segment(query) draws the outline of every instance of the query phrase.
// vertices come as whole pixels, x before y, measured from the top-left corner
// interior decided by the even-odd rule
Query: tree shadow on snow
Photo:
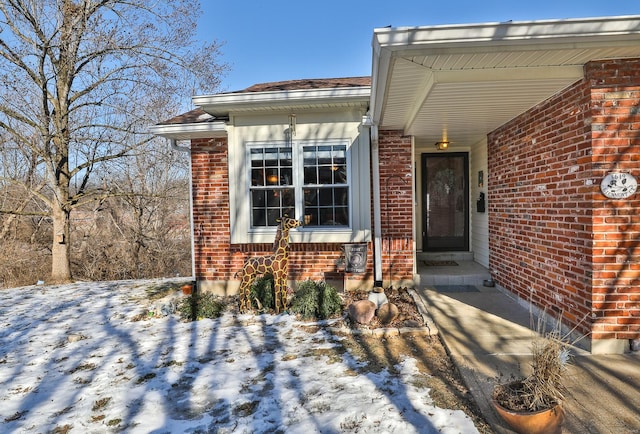
[[[7,395],[0,410],[0,431],[7,432],[36,428],[50,431],[68,426],[76,430],[142,430],[146,432],[232,432],[240,423],[254,432],[288,432],[301,429],[330,434],[357,429],[358,422],[353,415],[341,415],[339,423],[327,420],[333,405],[347,390],[354,374],[367,379],[371,387],[384,396],[417,432],[437,432],[430,420],[413,406],[407,387],[393,371],[398,362],[392,349],[379,342],[374,345],[367,339],[339,339],[323,328],[301,332],[305,325],[293,324],[288,315],[242,315],[228,313],[217,319],[182,323],[177,315],[133,321],[139,315],[145,295],[137,282],[103,282],[28,289],[16,296],[16,306],[3,310],[3,315],[18,312],[20,316],[3,318],[7,327],[0,331],[0,385]],[[415,346],[418,363],[430,364],[429,355]],[[325,377],[340,372],[345,378],[333,383]],[[299,340],[312,340],[314,344],[299,345]],[[380,376],[382,368],[389,372]]]

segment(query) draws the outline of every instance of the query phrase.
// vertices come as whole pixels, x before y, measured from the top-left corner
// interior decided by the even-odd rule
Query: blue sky
[[[217,40],[224,43],[222,60],[230,65],[231,69],[223,79],[221,91],[240,90],[257,83],[295,79],[358,76],[371,74],[371,45],[373,28],[390,26],[395,27],[533,20],[632,15],[640,14],[640,0],[601,0],[473,1],[385,0],[326,0],[313,2],[282,0],[233,0],[229,1],[201,0],[203,13],[198,26],[198,37],[202,40]]]

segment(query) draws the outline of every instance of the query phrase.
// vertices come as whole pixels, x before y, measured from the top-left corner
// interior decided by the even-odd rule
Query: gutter
[[[595,47],[604,44],[615,46],[630,46],[637,45],[637,38],[640,31],[640,15],[551,20],[494,22],[487,23],[385,28],[374,29],[374,50],[383,47],[389,51],[402,52],[404,56],[413,51],[427,49],[433,52],[450,52],[455,49],[471,53],[477,52],[479,47],[492,47],[503,50],[507,47],[524,47],[529,46],[536,50]]]
[[[383,286],[382,277],[382,266],[381,209],[380,174],[379,165],[379,145],[378,126],[374,124],[370,127],[372,173],[373,195],[374,239],[374,287],[379,287]]]
[[[193,207],[192,203],[193,199],[192,174],[191,151],[190,147],[184,146],[179,146],[176,139],[169,139],[169,142],[171,149],[182,152],[189,153],[189,218],[190,222],[191,246],[191,267],[192,277],[195,286],[196,280],[195,259],[195,235],[194,230]]]

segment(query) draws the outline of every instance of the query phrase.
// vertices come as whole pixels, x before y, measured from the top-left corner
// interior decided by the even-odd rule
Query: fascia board
[[[166,138],[180,140],[185,140],[199,138],[205,138],[224,137],[227,135],[226,124],[223,122],[209,122],[207,123],[175,124],[155,125],[150,127],[149,130],[152,134]]]
[[[355,103],[367,102],[370,96],[371,89],[368,85],[363,87],[302,90],[236,93],[196,96],[192,98],[193,104],[201,108],[208,113],[227,113],[237,110],[252,108],[262,105],[273,107],[275,106],[316,105]]]
[[[445,47],[458,48],[470,47],[477,50],[481,47],[494,45],[502,47],[509,44],[518,46],[533,44],[535,49],[541,49],[541,45],[547,44],[556,45],[582,43],[588,44],[608,43],[614,45],[619,41],[637,43],[637,37],[640,33],[640,15],[629,16],[581,19],[494,23],[420,27],[383,28],[374,30],[374,44],[392,51],[407,50],[423,50],[427,47],[440,50]]]
[[[372,85],[369,105],[370,107],[372,121],[374,125],[380,125],[383,107],[382,103],[386,98],[385,94],[388,87],[388,82],[390,77],[391,66],[392,62],[390,50],[383,50],[374,34],[374,39],[372,43],[373,52],[372,67]]]

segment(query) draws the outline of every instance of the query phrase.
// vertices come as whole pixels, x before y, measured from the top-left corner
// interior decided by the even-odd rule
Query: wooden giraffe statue
[[[274,298],[275,310],[277,314],[286,309],[287,299],[287,285],[289,242],[289,230],[301,225],[300,221],[286,217],[279,220],[279,224],[274,243],[274,253],[270,255],[250,258],[245,262],[241,271],[240,297],[239,304],[240,312],[243,313],[251,309],[250,291],[251,285],[258,276],[271,273],[274,279]]]

